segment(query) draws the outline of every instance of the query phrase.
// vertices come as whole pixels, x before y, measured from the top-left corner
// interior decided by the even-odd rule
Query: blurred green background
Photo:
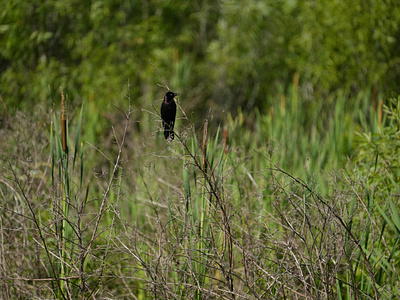
[[[69,101],[80,103],[93,98],[99,106],[121,98],[129,78],[136,100],[145,101],[159,99],[165,91],[156,86],[161,82],[149,62],[150,58],[171,88],[182,94],[181,101],[190,109],[204,110],[210,107],[219,110],[231,110],[234,114],[240,106],[245,112],[257,107],[264,111],[272,104],[271,96],[283,94],[292,86],[295,73],[299,75],[299,84],[305,105],[315,102],[329,102],[329,96],[344,91],[354,95],[375,90],[386,95],[399,93],[400,65],[400,6],[398,0],[386,1],[377,0],[333,1],[329,0],[309,1],[254,1],[185,1],[179,0],[121,1],[115,0],[93,1],[65,0],[61,1],[49,0],[42,1],[2,0],[0,16],[0,92],[4,102],[20,109],[50,100],[48,84],[54,89],[65,88]]]

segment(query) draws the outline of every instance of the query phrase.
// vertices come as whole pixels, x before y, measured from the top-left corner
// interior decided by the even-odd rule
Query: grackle
[[[161,107],[161,114],[162,122],[164,129],[164,135],[167,140],[168,136],[172,141],[174,138],[174,133],[173,131],[175,123],[176,111],[176,104],[174,100],[174,97],[179,95],[178,93],[174,93],[170,91],[168,91],[165,95]]]

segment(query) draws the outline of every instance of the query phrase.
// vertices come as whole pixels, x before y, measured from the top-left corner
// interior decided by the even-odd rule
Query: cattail
[[[65,101],[65,97],[63,89],[62,92],[62,101],[61,105],[62,113],[62,145],[63,151],[66,155],[68,152],[67,142],[67,138],[66,119],[66,114]]]
[[[270,120],[273,121],[274,113],[274,108],[275,107],[271,106],[269,111],[270,115]]]
[[[224,128],[223,134],[224,144],[224,154],[227,154],[229,143],[228,131],[227,128]]]
[[[202,145],[203,151],[203,161],[202,159],[203,171],[205,172],[207,171],[206,158],[207,145],[206,143],[207,135],[208,119],[206,119],[204,124],[203,131],[203,141]]]
[[[286,103],[286,96],[282,94],[281,97],[281,110],[284,114],[285,113]]]

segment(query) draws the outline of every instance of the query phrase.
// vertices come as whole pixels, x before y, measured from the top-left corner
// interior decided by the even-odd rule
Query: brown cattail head
[[[206,145],[207,138],[208,120],[209,119],[206,119],[204,124],[203,131],[203,140],[202,144],[203,152],[203,158],[202,162],[203,166],[203,170],[206,174],[207,170],[206,160],[207,144]]]
[[[61,131],[62,137],[62,145],[63,151],[66,155],[68,151],[67,142],[67,138],[66,119],[66,114],[65,101],[65,97],[63,89],[62,92],[62,100],[61,104],[62,114],[62,133]]]
[[[295,95],[297,95],[299,87],[299,77],[300,77],[298,72],[297,71],[294,75],[293,80],[293,86]]]
[[[286,106],[286,97],[283,93],[281,96],[281,109],[284,113]]]
[[[274,114],[274,108],[275,107],[271,106],[269,111],[270,115],[271,122],[272,120],[273,122]]]
[[[223,134],[224,144],[224,154],[227,154],[228,150],[229,142],[228,132],[227,128],[224,128]]]

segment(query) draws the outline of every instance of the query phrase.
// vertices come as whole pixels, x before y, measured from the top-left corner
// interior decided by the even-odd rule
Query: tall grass
[[[7,171],[13,175],[2,178],[2,188],[26,201],[21,205],[30,209],[9,222],[19,222],[21,218],[31,224],[25,235],[35,246],[41,272],[35,273],[32,267],[25,267],[20,273],[14,268],[15,276],[2,270],[3,297],[13,293],[22,299],[34,296],[67,299],[81,298],[192,299],[214,298],[223,299],[283,299],[296,298],[313,299],[398,298],[398,233],[399,229],[397,168],[385,168],[395,148],[381,146],[378,140],[395,140],[396,130],[389,131],[397,121],[388,119],[396,105],[375,109],[369,105],[369,95],[352,99],[345,93],[329,101],[334,104],[328,112],[322,108],[321,102],[303,98],[296,79],[291,93],[282,96],[265,112],[227,114],[214,119],[211,112],[200,126],[195,125],[177,101],[180,110],[175,142],[165,141],[160,133],[158,112],[152,108],[153,103],[141,107],[141,117],[136,112],[138,104],[130,98],[129,86],[125,107],[108,106],[120,120],[110,127],[110,141],[94,145],[85,138],[85,127],[93,123],[85,105],[81,107],[76,119],[68,116],[68,105],[65,112],[65,131],[64,148],[59,113],[54,114],[48,145],[50,152],[50,175],[43,176],[47,187],[44,198],[39,201],[35,199],[35,186],[26,190],[20,166],[11,164]],[[2,249],[8,248],[12,236],[2,223]],[[144,123],[139,133],[135,122]],[[377,176],[387,172],[383,183]]]

